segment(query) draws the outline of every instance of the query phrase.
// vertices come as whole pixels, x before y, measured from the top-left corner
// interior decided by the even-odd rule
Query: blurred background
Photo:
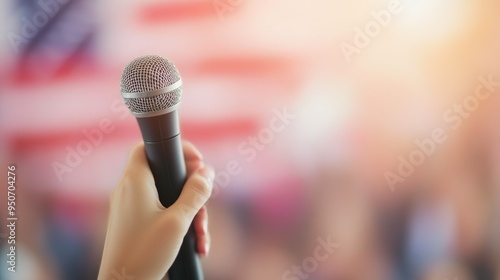
[[[17,274],[6,271],[6,227],[0,227],[0,241],[2,246],[0,279],[62,279],[81,280],[97,278],[105,235],[109,194],[119,179],[131,147],[141,139],[135,119],[124,106],[120,94],[120,73],[128,62],[141,55],[158,54],[175,62],[185,83],[181,112],[182,137],[193,142],[218,171],[216,191],[209,203],[212,254],[203,261],[207,280],[275,280],[279,279],[348,280],[367,279],[500,280],[500,85],[489,98],[473,99],[481,78],[500,81],[500,3],[496,0],[332,0],[326,1],[284,0],[229,1],[225,0],[39,0],[0,1],[0,165],[2,221],[6,221],[7,165],[17,165]],[[414,142],[432,138],[433,131],[441,128],[447,138],[408,175],[400,175],[401,163],[419,148]],[[301,266],[319,244],[317,240],[328,238],[340,245],[304,277],[287,273],[293,265]],[[285,111],[292,115],[279,131],[270,130],[270,122]],[[228,163],[236,161],[241,167],[239,174],[227,176]],[[98,131],[102,134],[91,143],[86,134]],[[395,181],[387,178],[389,173],[401,178]],[[100,130],[103,122],[110,129]]]

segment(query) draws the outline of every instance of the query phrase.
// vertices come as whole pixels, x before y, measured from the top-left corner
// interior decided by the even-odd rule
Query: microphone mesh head
[[[179,72],[173,63],[159,56],[151,55],[137,58],[128,64],[123,71],[121,79],[121,93],[145,93],[160,90],[172,85],[180,80]],[[179,103],[182,95],[182,86],[167,92],[148,97],[141,97],[139,94],[137,98],[130,98],[130,94],[124,97],[125,105],[135,114],[147,114],[165,110]]]
[[[127,107],[135,114],[147,114],[162,111],[167,109],[179,103],[181,98],[182,92],[182,87],[164,94],[157,95],[153,97],[131,98],[124,98],[124,101]]]

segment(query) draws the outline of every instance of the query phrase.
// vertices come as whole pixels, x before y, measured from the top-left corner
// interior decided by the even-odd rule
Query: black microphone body
[[[181,140],[177,108],[178,108],[182,94],[182,83],[179,73],[173,63],[159,56],[145,56],[136,59],[127,65],[122,74],[121,87],[122,96],[127,106],[136,117],[144,142],[146,156],[154,178],[160,201],[164,207],[170,207],[179,197],[187,178],[186,169]],[[167,273],[170,280],[203,280],[203,270],[196,249],[195,234],[192,225],[185,236],[178,255]]]
[[[160,201],[164,207],[170,207],[178,198],[186,181],[186,168],[183,154],[177,110],[159,116],[144,118],[137,118],[138,123],[143,137],[146,156],[154,177],[159,196]],[[195,236],[194,231],[191,227],[184,240],[177,257],[168,272],[169,280],[203,280],[203,274],[200,261],[196,251]]]
[[[160,116],[145,118],[137,118],[144,142],[144,147],[146,151],[146,156],[154,178],[160,201],[163,206],[168,207],[174,203],[180,195],[186,179],[186,167],[182,147],[177,110]],[[177,257],[168,272],[169,280],[203,280],[203,274],[200,261],[196,251],[196,244],[194,231],[191,227],[185,237]]]

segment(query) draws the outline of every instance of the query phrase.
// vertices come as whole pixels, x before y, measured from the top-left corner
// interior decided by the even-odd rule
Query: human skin
[[[182,243],[183,239],[192,223],[196,236],[196,246],[199,255],[204,256],[208,255],[210,244],[210,237],[207,230],[208,222],[208,216],[205,204],[211,195],[215,175],[213,168],[203,163],[201,154],[190,142],[183,142],[183,151],[187,170],[188,178],[180,196],[174,204],[167,208],[160,203],[153,176],[146,159],[143,143],[139,143],[133,148],[122,177],[110,197],[110,208],[106,238],[98,280],[121,279],[161,279],[165,275],[175,259]]]

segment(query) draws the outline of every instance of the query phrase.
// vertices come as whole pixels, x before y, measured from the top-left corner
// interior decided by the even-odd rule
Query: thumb
[[[177,201],[172,206],[167,209],[170,211],[175,211],[179,218],[184,221],[189,221],[188,225],[192,222],[195,216],[203,206],[207,202],[211,195],[215,173],[213,168],[207,165],[192,173],[185,184],[181,193]]]

